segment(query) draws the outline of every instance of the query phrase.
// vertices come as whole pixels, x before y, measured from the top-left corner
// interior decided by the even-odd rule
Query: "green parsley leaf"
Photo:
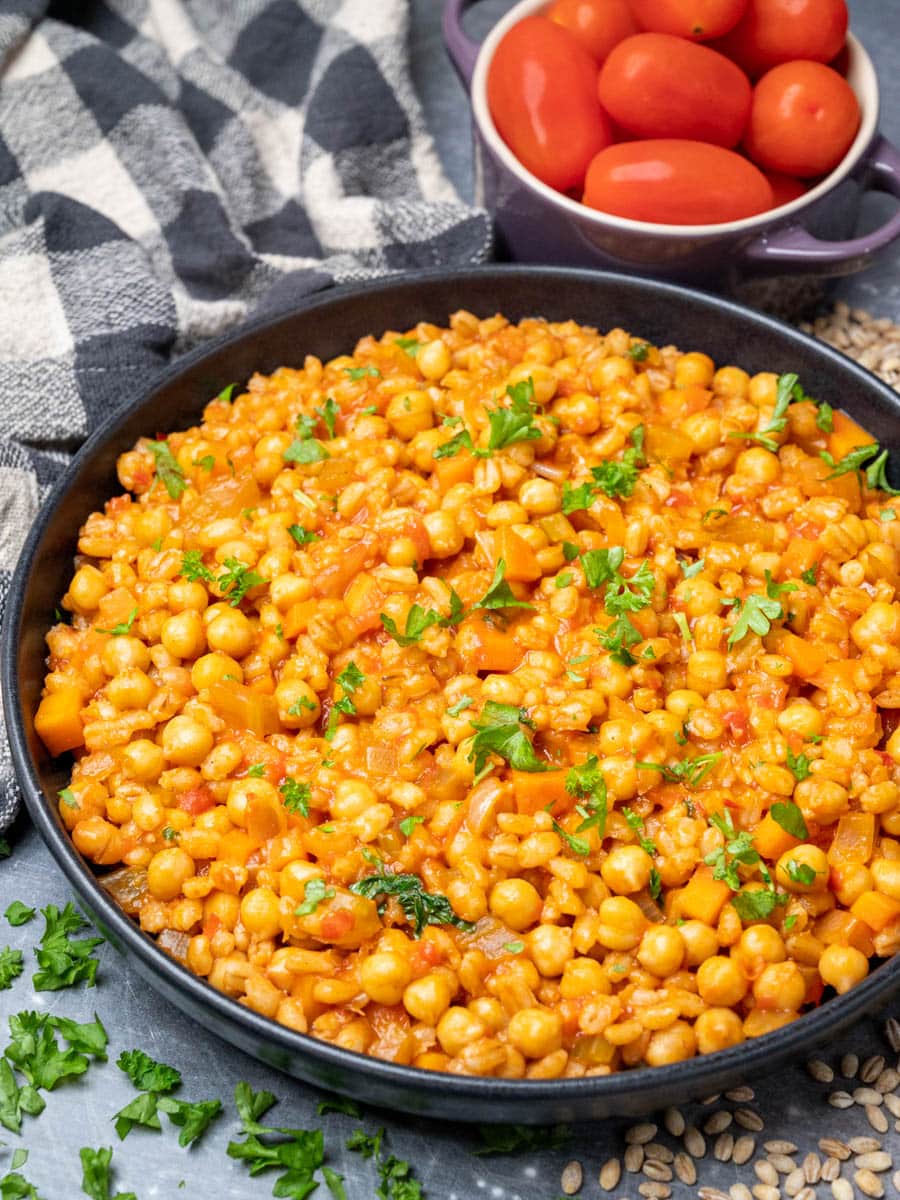
[[[23,902],[16,900],[9,905],[4,914],[10,925],[14,927],[18,927],[25,924],[33,918],[36,910],[27,906]]]
[[[212,1122],[222,1111],[222,1103],[217,1099],[213,1099],[196,1102],[190,1102],[163,1095],[159,1100],[159,1109],[167,1114],[172,1124],[181,1129],[178,1141],[181,1147],[188,1147],[200,1138]]]
[[[518,954],[522,953],[525,947],[523,941],[513,941],[504,944],[503,949],[512,954]]]
[[[565,540],[562,544],[564,558],[566,562],[570,562],[579,556],[579,550],[578,546]]]
[[[363,1114],[358,1104],[352,1099],[341,1096],[332,1096],[317,1105],[317,1115],[322,1116],[332,1113],[342,1114],[357,1119],[362,1119]]]
[[[573,1134],[569,1127],[562,1125],[550,1127],[515,1125],[492,1125],[477,1127],[483,1145],[472,1152],[476,1156],[494,1154],[506,1154],[558,1149],[571,1141]]]
[[[49,1022],[69,1044],[72,1049],[85,1054],[89,1054],[99,1061],[107,1061],[108,1034],[99,1018],[95,1012],[93,1022],[80,1023],[66,1017],[53,1015],[49,1017]]]
[[[48,1015],[25,1011],[9,1016],[11,1041],[5,1052],[6,1056],[34,1087],[51,1091],[61,1080],[83,1074],[89,1067],[89,1058],[72,1048],[62,1051],[56,1039]]]
[[[400,348],[410,357],[415,359],[418,351],[423,344],[413,337],[402,337],[394,339],[394,344]]]
[[[42,1112],[46,1103],[32,1084],[26,1084],[21,1087],[17,1084],[12,1068],[5,1057],[0,1057],[0,1123],[15,1134],[19,1132],[24,1114],[36,1116]]]
[[[347,1195],[344,1185],[344,1177],[325,1164],[322,1168],[323,1178],[328,1189],[332,1196],[337,1200],[347,1200]]]
[[[390,636],[403,648],[418,643],[425,631],[441,621],[440,614],[434,610],[425,610],[420,604],[413,604],[407,614],[404,633],[400,633],[393,619],[385,614],[380,614],[381,623]]]
[[[314,531],[308,530],[297,524],[290,524],[287,531],[298,545],[305,545],[321,539],[321,535]]]
[[[694,577],[700,573],[705,567],[705,559],[700,559],[691,564],[688,560],[678,560],[678,564],[681,569],[682,573],[684,579],[689,579]]]
[[[782,583],[775,582],[770,572],[767,568],[764,572],[764,576],[766,584],[766,591],[768,599],[778,599],[781,595],[796,591],[798,590],[798,585],[790,582]]]
[[[737,870],[738,864],[753,865],[760,861],[760,857],[753,844],[752,835],[745,831],[738,832],[735,828],[730,811],[726,809],[719,813],[712,813],[708,819],[710,824],[722,833],[725,844],[704,857],[704,862],[713,868],[713,877],[726,882],[733,892],[738,892],[741,887],[741,880]]]
[[[806,886],[810,886],[815,882],[817,873],[809,864],[804,863],[800,863],[791,858],[786,865],[786,871],[790,879],[794,882]]]
[[[643,425],[631,430],[631,436],[635,446],[624,451],[621,462],[609,461],[591,468],[595,490],[600,491],[612,498],[620,497],[627,498],[631,497],[640,474],[640,467],[645,464],[642,447],[643,441]]]
[[[786,764],[788,768],[793,774],[798,782],[808,778],[810,774],[810,760],[808,756],[802,753],[795,756],[788,746],[786,757]]]
[[[506,565],[505,560],[501,558],[496,564],[492,580],[488,590],[483,597],[472,606],[473,610],[478,609],[493,610],[514,607],[533,609],[533,605],[517,599],[505,579]]]
[[[474,699],[465,694],[460,700],[447,709],[447,714],[454,718],[459,717],[462,712],[474,705]]]
[[[306,696],[302,696],[290,706],[288,710],[288,714],[294,716],[299,716],[304,711],[316,711],[316,704]]]
[[[604,603],[607,615],[616,616],[626,612],[639,611],[649,605],[655,586],[655,578],[645,559],[636,573],[628,579],[622,576],[619,569],[624,561],[624,550],[621,546],[584,551],[580,558],[587,583],[593,589],[606,585]]]
[[[794,802],[777,802],[770,807],[770,814],[777,824],[792,836],[802,841],[810,836],[801,810]],[[788,761],[789,769],[793,770]]]
[[[881,510],[879,514],[879,519],[883,522],[891,522],[897,520],[897,514],[895,510],[891,508],[886,508],[888,509]]]
[[[538,758],[521,725],[529,723],[524,709],[488,700],[481,711],[480,720],[470,722],[477,732],[467,759],[474,762],[476,776],[481,775],[491,753],[497,754],[513,768],[533,773],[553,770],[552,765]]]
[[[604,629],[597,629],[596,633],[601,646],[610,653],[613,660],[626,667],[634,665],[637,661],[629,648],[643,640],[643,636],[630,619],[627,614],[624,613],[614,619],[610,625]]]
[[[817,582],[817,566],[813,566],[801,573],[801,578],[803,582],[811,586],[815,586]]]
[[[751,631],[761,636],[768,634],[771,629],[771,622],[782,617],[783,613],[782,606],[778,601],[767,596],[752,593],[735,606],[738,613],[738,618],[730,633],[727,643],[729,648],[739,642]]]
[[[488,411],[490,429],[488,452],[504,448],[519,442],[539,439],[542,431],[533,423],[537,410],[534,400],[534,381],[530,378],[506,388],[506,393],[512,403],[507,407],[495,407]]]
[[[188,485],[183,472],[166,441],[157,441],[148,439],[145,444],[153,456],[156,476],[163,484],[171,499],[178,500],[186,489]]]
[[[633,361],[638,362],[645,362],[651,349],[650,343],[640,341],[631,344],[626,351],[626,355]]]
[[[554,830],[563,840],[574,853],[584,857],[590,853],[590,844],[588,840],[570,834],[554,819],[552,823]]]
[[[0,1178],[0,1200],[42,1200],[35,1187],[24,1178],[19,1172],[14,1170]]]
[[[468,430],[463,430],[436,448],[433,453],[433,459],[438,460],[454,456],[464,449],[475,454],[475,448],[471,435]]]
[[[831,405],[824,401],[819,403],[816,418],[816,424],[819,429],[824,432],[829,433],[833,432],[833,409]]]
[[[425,819],[423,816],[412,815],[405,818],[399,822],[399,826],[400,830],[406,838],[410,837],[417,825],[424,823]]]
[[[159,1093],[165,1093],[175,1090],[181,1083],[181,1073],[167,1064],[155,1061],[139,1048],[121,1052],[116,1064],[128,1077],[138,1090]]]
[[[562,490],[561,505],[562,511],[566,516],[577,511],[581,511],[589,509],[595,498],[595,490],[592,482],[586,482],[574,487],[564,480]]]
[[[169,826],[166,826],[163,830],[163,838],[168,842],[173,842],[177,845],[180,840],[180,832]]]
[[[112,1185],[111,1176],[112,1148],[92,1149],[84,1146],[79,1152],[82,1169],[82,1192],[92,1200],[136,1200],[134,1192],[111,1194]]]
[[[190,581],[201,581],[212,582],[215,577],[213,573],[203,562],[203,552],[198,549],[192,549],[184,552],[180,572],[181,576]]]
[[[414,926],[414,937],[419,938],[426,925],[452,925],[462,930],[473,931],[474,925],[459,918],[453,910],[446,896],[427,892],[421,879],[416,874],[396,874],[381,873],[368,876],[351,885],[350,890],[356,894],[373,899],[380,896],[392,896],[396,897],[405,916]]]
[[[58,794],[60,801],[70,808],[74,809],[78,807],[78,804],[72,791],[71,788],[65,788],[58,792]]]
[[[8,947],[1,947],[0,952],[0,990],[7,990],[22,973],[24,969],[24,961],[22,951]]]
[[[351,381],[357,381],[361,379],[369,377],[374,378],[382,378],[381,372],[373,366],[369,365],[351,368],[343,368]]]
[[[346,1143],[347,1148],[354,1152],[359,1153],[363,1158],[368,1159],[380,1156],[381,1145],[384,1134],[384,1129],[379,1129],[375,1135],[367,1135],[363,1129],[356,1129]]]
[[[465,617],[465,608],[461,598],[452,586],[443,581],[450,595],[450,612],[448,616],[441,619],[441,623],[442,627],[454,627],[460,623]]]
[[[139,610],[137,605],[131,611],[128,618],[125,622],[121,622],[110,628],[105,628],[95,627],[96,631],[113,636],[125,636],[129,634],[136,618]]]
[[[788,896],[767,888],[755,890],[741,890],[731,897],[731,902],[743,922],[754,922],[768,919],[776,908],[788,902]]]
[[[233,393],[238,386],[236,383],[232,383],[223,388],[222,391],[215,397],[215,401],[222,403],[231,403],[233,399]]]
[[[598,837],[602,839],[605,833],[608,810],[607,786],[604,777],[598,767],[598,757],[592,754],[584,763],[570,768],[566,775],[565,786],[567,793],[576,797],[582,803],[576,804],[576,810],[583,819],[576,829],[576,833],[580,834],[593,828],[597,830]]]
[[[218,577],[217,583],[231,606],[236,607],[241,603],[249,590],[267,582],[263,577],[236,558],[230,557],[224,560],[225,571]]]
[[[287,777],[278,789],[284,798],[284,806],[289,812],[298,813],[304,817],[309,817],[309,805],[311,798],[311,786],[305,782],[299,782],[293,778]]]
[[[265,1090],[254,1092],[248,1083],[242,1081],[237,1084],[235,1090],[235,1104],[245,1132],[252,1133],[266,1133],[273,1132],[270,1128],[260,1125],[259,1120],[277,1101],[273,1093]]]
[[[557,589],[562,589],[569,586],[572,582],[573,577],[571,572],[566,571],[561,573],[556,577],[554,582]]]
[[[0,837],[0,860],[9,857],[11,853],[11,849],[8,841],[4,838]]]
[[[722,752],[710,752],[691,759],[684,759],[670,765],[645,761],[636,762],[638,769],[657,770],[668,782],[679,782],[692,789],[697,787],[711,772],[722,757]]]
[[[329,438],[333,439],[335,435],[336,422],[337,418],[340,414],[340,407],[332,397],[328,397],[325,401],[323,407],[316,407],[314,410],[321,418],[328,432]]]
[[[93,987],[99,962],[90,956],[92,950],[103,943],[104,939],[100,937],[89,937],[74,941],[68,936],[88,927],[88,923],[69,902],[61,912],[54,904],[40,910],[46,922],[40,945],[35,951],[39,969],[34,975],[32,980],[35,990],[58,990],[82,981]]]
[[[288,1129],[284,1128],[270,1129],[257,1125],[254,1118],[244,1122],[244,1140],[228,1142],[227,1153],[229,1157],[244,1162],[252,1177],[270,1168],[282,1171],[273,1188],[273,1196],[304,1200],[316,1187],[315,1173],[324,1163],[324,1136],[321,1130]],[[264,1100],[263,1112],[275,1101],[270,1093],[258,1093]],[[283,1134],[282,1141],[262,1140],[262,1135]],[[239,1084],[235,1095],[242,1086],[252,1098],[253,1094],[246,1084]]]
[[[252,765],[248,768],[246,773],[248,777],[259,778],[263,778],[265,775],[265,763],[257,763]]]
[[[881,489],[891,495],[900,495],[900,489],[895,489],[888,483],[885,472],[888,459],[888,450],[882,450],[876,441],[854,449],[838,462],[826,451],[820,452],[820,456],[833,470],[825,479],[829,480],[852,471],[864,474],[866,484],[873,490]]]
[[[153,1092],[141,1092],[113,1116],[114,1127],[120,1140],[124,1140],[135,1126],[139,1126],[156,1130],[161,1130],[161,1124],[158,1113],[159,1096]]]
[[[314,913],[322,902],[333,898],[336,894],[335,889],[327,887],[323,879],[316,877],[307,881],[304,888],[304,900],[294,911],[294,915],[298,917],[306,916]]]
[[[644,821],[641,817],[628,807],[623,807],[622,813],[630,829],[634,832],[638,834],[639,845],[648,855],[652,857],[658,852],[654,842],[645,836],[645,826]]]
[[[783,927],[786,932],[792,929],[796,923],[797,919],[797,914],[790,914],[783,920]]]
[[[192,465],[211,473],[215,466],[215,458],[213,454],[209,454],[201,457],[201,458],[192,460]]]
[[[319,441],[312,437],[305,437],[294,440],[288,448],[283,452],[282,457],[285,461],[291,462],[301,465],[313,464],[330,458],[329,453]]]
[[[685,644],[691,649],[694,645],[694,641],[686,615],[682,612],[674,612],[673,619],[678,629]]]

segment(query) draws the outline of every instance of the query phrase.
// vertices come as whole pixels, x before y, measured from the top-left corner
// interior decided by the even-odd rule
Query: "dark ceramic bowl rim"
[[[544,1101],[582,1111],[592,1096],[608,1104],[637,1095],[648,1097],[673,1085],[693,1096],[704,1094],[704,1083],[732,1072],[751,1078],[771,1063],[824,1041],[829,1033],[872,1011],[900,987],[900,954],[885,962],[861,984],[780,1029],[716,1053],[665,1066],[630,1070],[601,1077],[542,1081],[461,1076],[384,1062],[288,1029],[238,1003],[172,959],[145,934],[104,891],[53,814],[31,756],[18,700],[17,642],[25,617],[23,604],[31,563],[52,516],[82,465],[107,441],[112,441],[133,410],[189,368],[215,356],[224,348],[304,314],[335,306],[362,290],[383,295],[388,304],[394,287],[433,283],[460,284],[488,275],[530,277],[552,283],[601,281],[641,290],[676,306],[681,300],[700,305],[813,349],[828,363],[856,375],[861,389],[879,391],[900,417],[900,398],[882,381],[835,350],[769,317],[725,300],[679,286],[590,270],[541,267],[492,267],[395,275],[374,283],[344,285],[312,298],[280,315],[252,322],[214,343],[188,353],[154,380],[132,405],[111,416],[86,442],[47,497],[26,539],[10,586],[0,646],[0,684],[13,762],[31,818],[59,867],[112,943],[136,956],[163,991],[184,992],[194,1006],[222,1019],[225,1026],[239,1025],[273,1050],[269,1060],[277,1064],[277,1052],[346,1072],[367,1075],[405,1096],[428,1096],[429,1105],[422,1113],[440,1114],[442,1096],[482,1103],[488,1098],[497,1103],[499,1120],[510,1119],[503,1102],[515,1103],[518,1120],[528,1122],[528,1104]]]

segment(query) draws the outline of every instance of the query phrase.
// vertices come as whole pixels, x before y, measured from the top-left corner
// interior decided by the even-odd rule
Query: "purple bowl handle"
[[[827,275],[849,274],[865,266],[873,254],[900,236],[900,210],[876,230],[857,238],[835,242],[818,239],[797,224],[758,237],[743,251],[747,260],[759,267],[783,268]],[[865,161],[871,175],[867,185],[869,189],[888,193],[900,200],[900,153],[892,143],[879,135],[868,152]]]
[[[462,14],[474,0],[446,0],[443,13],[442,26],[443,37],[449,56],[463,83],[467,88],[470,86],[475,65],[481,45],[466,34],[461,23]]]

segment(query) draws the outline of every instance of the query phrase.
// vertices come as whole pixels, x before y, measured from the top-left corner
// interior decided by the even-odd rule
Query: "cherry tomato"
[[[617,144],[598,153],[588,168],[584,197],[585,205],[619,216],[635,220],[680,225],[713,224],[741,219],[764,211],[772,206],[772,191],[764,176],[753,164],[733,151],[702,142],[672,139]]]
[[[839,53],[845,40],[848,24],[848,13],[845,0],[749,0],[747,11],[733,31],[727,35],[719,48],[755,77],[777,64],[798,59],[812,60],[827,63]]]
[[[597,98],[597,65],[571,32],[543,16],[528,17],[512,27],[497,47],[488,74],[488,104],[499,133],[525,167],[547,185],[562,191],[581,186],[590,159],[612,141],[611,128]]]
[[[747,152],[757,164],[766,169],[806,178],[827,173],[839,163],[851,145],[859,126],[860,110],[856,96],[845,80],[829,67],[817,62],[799,61],[780,65],[764,75],[754,90],[750,121],[745,142]]]
[[[616,44],[640,30],[627,0],[556,0],[548,12],[549,18],[570,31],[598,63],[602,63]]]
[[[735,27],[747,8],[748,0],[630,0],[630,5],[635,17],[644,30],[671,34],[697,41],[702,41],[722,36]]]
[[[714,50],[668,34],[642,33],[627,39],[614,48],[600,72],[598,92],[602,105],[617,124],[630,133],[642,138],[677,138],[708,142],[727,147],[734,147],[742,137],[750,113],[751,87],[746,75],[736,65]]]
[[[794,200],[805,194],[809,186],[802,180],[775,172],[763,172],[771,187],[773,194],[773,207],[778,207]]]

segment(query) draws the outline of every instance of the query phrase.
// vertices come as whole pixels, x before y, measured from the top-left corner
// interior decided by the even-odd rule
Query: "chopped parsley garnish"
[[[61,1049],[54,1034],[51,1018],[46,1014],[24,1011],[9,1016],[10,1043],[5,1052],[5,1056],[23,1075],[31,1086],[38,1089],[51,1090],[63,1080],[83,1074],[89,1067],[89,1058],[73,1046],[66,1050]]]
[[[580,555],[578,546],[565,540],[562,544],[563,555],[566,562],[571,562]]]
[[[406,838],[410,837],[417,825],[424,823],[425,819],[423,816],[412,815],[405,818],[399,822],[399,826],[400,830]]]
[[[394,339],[394,344],[404,351],[410,357],[415,359],[417,353],[423,344],[413,337],[401,337]]]
[[[558,1149],[571,1141],[573,1135],[571,1129],[562,1125],[550,1127],[515,1125],[490,1125],[477,1128],[483,1144],[480,1148],[473,1151],[473,1155],[506,1154]]]
[[[640,473],[640,468],[646,464],[643,447],[644,435],[644,425],[638,425],[632,429],[630,435],[633,446],[625,450],[621,461],[608,461],[591,468],[592,481],[574,487],[564,482],[562,496],[562,512],[566,514],[589,508],[599,491],[608,496],[628,498],[632,495]]]
[[[722,757],[722,751],[702,754],[692,759],[683,759],[672,765],[640,761],[635,764],[640,769],[647,769],[659,771],[667,781],[682,783],[689,788],[696,788],[710,773]]]
[[[340,413],[340,407],[332,397],[328,397],[325,401],[323,407],[316,407],[314,410],[321,418],[328,432],[329,438],[333,439],[335,435],[336,422],[337,418]]]
[[[838,462],[826,451],[820,452],[820,456],[833,470],[825,479],[829,480],[850,472],[855,471],[864,476],[865,482],[870,489],[884,491],[891,495],[900,495],[900,489],[893,488],[887,481],[886,468],[889,453],[887,449],[881,449],[877,441],[854,449]]]
[[[770,597],[752,593],[742,601],[737,601],[735,607],[738,614],[738,618],[726,642],[729,648],[739,642],[751,631],[761,636],[768,634],[771,629],[771,622],[783,617],[783,609],[779,601]],[[789,587],[791,585],[775,585]]]
[[[382,378],[380,370],[370,365],[351,368],[343,368],[351,381],[357,381],[364,378]]]
[[[71,903],[67,903],[62,911],[52,904],[41,910],[46,925],[40,944],[35,951],[39,969],[33,976],[33,985],[36,991],[63,989],[83,980],[93,987],[99,962],[91,956],[92,950],[103,943],[104,939],[100,937],[89,937],[71,941],[70,935],[88,927],[88,923],[75,909]]]
[[[525,710],[516,706],[487,701],[482,709],[479,721],[470,722],[477,732],[467,759],[474,763],[475,775],[480,776],[493,752],[515,769],[533,773],[546,771],[554,769],[551,764],[538,758],[531,742],[524,732],[523,725],[531,726]]]
[[[694,641],[686,615],[682,612],[674,612],[673,619],[680,633],[683,640],[688,647],[694,647]]]
[[[819,429],[824,432],[829,433],[833,432],[833,409],[831,405],[823,401],[819,403],[816,418],[816,424]]]
[[[204,470],[211,473],[215,466],[215,458],[213,454],[208,454],[196,459],[192,460],[192,465]]]
[[[282,457],[285,461],[303,465],[313,464],[330,458],[329,453],[319,441],[311,436],[305,436],[294,440],[288,448],[283,452]]]
[[[513,941],[504,944],[503,949],[512,954],[520,954],[524,949],[524,942],[520,941]]]
[[[789,747],[786,756],[786,765],[798,782],[808,778],[810,774],[810,765],[811,761],[806,754],[794,755]]]
[[[252,1177],[271,1168],[282,1172],[273,1188],[273,1195],[298,1200],[304,1200],[316,1187],[315,1173],[324,1163],[324,1136],[322,1131],[263,1126],[258,1121],[276,1102],[275,1096],[267,1091],[253,1092],[248,1083],[242,1082],[235,1087],[235,1100],[244,1133],[243,1140],[229,1142],[226,1151],[229,1157],[245,1163]]]
[[[648,356],[651,348],[650,343],[644,342],[635,342],[630,345],[626,351],[626,355],[633,361],[638,362],[645,362]]]
[[[534,423],[534,418],[537,414],[537,407],[534,403],[534,390],[533,379],[528,379],[507,387],[506,393],[510,400],[509,407],[495,407],[488,411],[490,429],[488,452],[504,448],[519,442],[540,439],[541,431]]]
[[[613,660],[625,666],[632,666],[638,661],[630,650],[631,646],[635,645],[643,640],[643,636],[624,612],[614,620],[606,629],[599,629],[595,631],[601,646],[610,653]]]
[[[813,566],[801,572],[801,578],[803,582],[811,586],[815,586],[817,582],[817,566]]]
[[[294,911],[294,915],[298,917],[306,916],[314,913],[322,902],[334,898],[336,894],[335,889],[327,887],[323,879],[317,877],[307,881],[304,888],[304,900]]]
[[[332,1113],[336,1113],[362,1120],[362,1111],[357,1103],[349,1098],[335,1095],[318,1103],[316,1112],[319,1117]]]
[[[223,388],[222,390],[215,398],[215,402],[226,403],[231,403],[233,398],[233,394],[238,385],[236,383],[232,383]]]
[[[405,916],[414,925],[414,937],[420,937],[426,925],[452,925],[464,931],[473,931],[474,925],[459,918],[453,910],[446,896],[427,892],[421,879],[416,874],[398,874],[380,873],[365,877],[350,886],[350,890],[356,894],[372,899],[382,896],[396,897]]]
[[[802,840],[808,839],[809,833],[802,812],[794,802],[777,802],[770,807],[770,814],[777,824],[793,837]],[[797,776],[798,780],[807,776]],[[793,771],[789,761],[788,766]]]
[[[776,891],[770,886],[762,889],[750,890],[744,889],[737,892],[731,898],[731,902],[743,922],[754,922],[769,919],[775,908],[787,903],[788,895]]]
[[[18,1133],[21,1127],[23,1114],[37,1116],[44,1110],[45,1102],[38,1090],[33,1084],[27,1083],[21,1086],[17,1082],[14,1073],[7,1058],[0,1056],[0,1124],[14,1133]]]
[[[126,636],[130,633],[139,610],[136,604],[132,609],[127,619],[123,622],[118,623],[110,628],[105,628],[95,627],[97,632],[103,633],[113,636]]]
[[[736,832],[730,812],[726,809],[719,813],[709,814],[709,823],[722,833],[725,844],[705,856],[704,862],[713,868],[713,878],[726,882],[733,892],[738,892],[741,887],[741,881],[738,872],[738,864],[753,865],[760,862],[760,856],[754,846],[752,835],[747,831]]]
[[[8,947],[1,947],[0,952],[0,990],[5,990],[11,987],[16,978],[20,976],[24,969],[24,961],[22,951]]]
[[[433,451],[433,459],[438,460],[454,456],[464,449],[481,457],[485,457],[488,452],[480,452],[476,451],[471,435],[468,430],[462,430]]]
[[[454,718],[459,717],[462,712],[473,706],[475,702],[471,696],[464,695],[461,699],[447,709],[447,714]]]
[[[496,564],[493,577],[490,586],[484,596],[472,606],[474,610],[478,609],[493,610],[514,607],[533,609],[533,605],[517,599],[505,579],[506,565],[505,560],[501,558]]]
[[[791,858],[786,865],[786,872],[788,876],[793,882],[806,886],[810,886],[815,883],[817,872],[808,864],[804,863],[800,863]]]
[[[154,1060],[142,1050],[134,1049],[120,1053],[116,1064],[128,1077],[137,1090],[160,1094],[169,1092],[180,1086],[182,1079],[180,1072],[170,1065]]]
[[[403,634],[398,630],[395,621],[384,613],[380,614],[381,623],[390,636],[403,648],[418,643],[426,630],[441,622],[440,614],[434,610],[425,610],[420,604],[413,604],[407,614],[405,628]]]
[[[181,576],[190,581],[199,581],[212,582],[215,578],[214,574],[203,562],[203,552],[198,549],[192,549],[184,552],[180,572]]]
[[[645,835],[645,821],[628,807],[623,807],[622,813],[629,828],[634,832],[638,834],[638,839],[640,847],[647,854],[652,857],[658,852],[655,843]]]
[[[627,580],[619,571],[625,556],[622,546],[584,551],[580,557],[587,583],[593,589],[606,585],[604,604],[608,616],[617,616],[627,612],[635,612],[649,606],[655,586],[655,577],[646,560],[642,562],[637,572]]]
[[[112,1186],[111,1176],[112,1148],[93,1149],[89,1147],[82,1147],[79,1152],[82,1169],[82,1179],[81,1186],[83,1194],[93,1200],[137,1200],[134,1192],[125,1193],[117,1192],[115,1196],[111,1196]],[[27,1197],[29,1193],[19,1193]]]
[[[342,689],[344,695],[333,703],[324,736],[327,741],[333,740],[338,726],[339,714],[352,715],[356,714],[356,707],[351,696],[360,688],[365,681],[365,676],[351,660],[336,678],[336,682]]]
[[[315,711],[316,707],[316,703],[306,696],[300,696],[288,709],[288,715],[293,716],[299,716],[304,711]]]
[[[304,817],[309,817],[309,805],[311,798],[311,786],[307,783],[298,781],[288,776],[280,786],[279,790],[283,798],[284,807],[290,812],[299,814]]]
[[[246,773],[248,777],[261,778],[265,776],[265,763],[260,762],[249,766]]]
[[[162,833],[163,838],[168,842],[173,842],[177,844],[180,840],[180,833],[170,826],[166,826],[163,830]]]
[[[571,572],[565,571],[557,576],[554,582],[557,589],[562,589],[569,586],[572,583],[573,577]]]
[[[218,577],[217,583],[223,594],[223,598],[227,599],[232,607],[236,607],[241,603],[249,590],[267,582],[263,577],[236,558],[230,557],[224,560],[225,571]]]
[[[889,508],[880,511],[879,517],[882,522],[891,522],[897,520],[897,515],[894,509]]]
[[[684,579],[689,579],[694,577],[704,569],[705,565],[705,559],[700,559],[692,563],[687,560],[682,560],[678,559],[678,564],[681,570]]]
[[[601,840],[605,833],[608,807],[606,780],[599,769],[597,755],[591,755],[585,762],[569,769],[565,779],[565,788],[567,793],[577,798],[576,810],[583,819],[575,831],[580,834],[594,828]]]
[[[153,457],[157,477],[163,484],[171,499],[178,500],[186,489],[188,485],[183,472],[166,441],[157,441],[148,439],[146,444]]]
[[[29,907],[19,900],[15,900],[6,909],[4,915],[11,926],[16,927],[22,926],[33,918],[36,910]]]
[[[586,839],[570,834],[554,819],[552,823],[554,831],[558,834],[574,853],[580,856],[587,856],[590,852],[590,844]]]
[[[305,545],[320,539],[320,534],[314,531],[308,530],[298,524],[290,524],[287,531],[298,545]]]

